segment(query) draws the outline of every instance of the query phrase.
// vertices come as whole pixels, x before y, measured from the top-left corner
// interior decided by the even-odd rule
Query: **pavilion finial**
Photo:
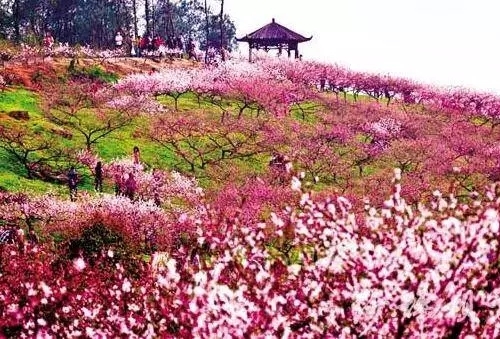
[[[275,18],[272,18],[272,23],[275,23]]]

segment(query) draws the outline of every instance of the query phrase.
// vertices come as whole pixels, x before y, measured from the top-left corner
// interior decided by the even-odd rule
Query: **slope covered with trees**
[[[500,330],[498,262],[499,258],[498,121],[500,97],[463,89],[436,88],[405,79],[355,72],[334,65],[266,58],[250,64],[237,59],[204,66],[190,61],[159,62],[129,59],[64,57],[55,53],[44,59],[25,49],[6,63],[0,74],[4,84],[0,93],[0,217],[1,227],[24,232],[24,241],[17,239],[0,247],[0,333],[8,337],[39,336],[239,337],[429,337],[498,337]],[[74,201],[69,200],[67,169],[75,166],[80,180]],[[99,162],[103,190],[94,185]],[[88,48],[88,55],[98,56],[100,52]]]

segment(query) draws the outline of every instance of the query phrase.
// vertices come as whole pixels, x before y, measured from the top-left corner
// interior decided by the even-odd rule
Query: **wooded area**
[[[200,43],[200,48],[205,49],[209,47],[231,49],[235,46],[235,27],[230,17],[223,10],[224,0],[217,0],[220,6],[216,8],[211,8],[206,0],[181,0],[174,3],[169,0],[86,0],[0,0],[0,38],[32,44],[40,43],[45,32],[50,32],[57,42],[74,44],[87,45],[97,48],[107,48],[113,46],[115,33],[121,30],[128,39],[144,34],[159,35],[166,38],[180,35],[186,39],[190,37]]]

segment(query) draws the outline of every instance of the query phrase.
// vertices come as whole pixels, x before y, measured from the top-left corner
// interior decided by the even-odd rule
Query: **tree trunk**
[[[206,30],[206,36],[205,55],[205,62],[207,65],[208,61],[208,55],[207,50],[208,52],[209,34],[209,13],[207,4],[207,0],[204,1],[204,6],[206,26],[205,28]]]
[[[136,40],[138,37],[138,30],[137,13],[136,0],[134,0],[132,1],[133,9],[133,17],[134,33]]]
[[[224,40],[224,0],[221,0],[220,20],[220,49],[221,57],[222,61],[225,61],[225,57]]]
[[[122,26],[122,18],[121,20],[122,14],[122,1],[117,1],[116,4],[116,9],[115,13],[116,19],[116,29],[119,31],[121,31],[123,27]],[[121,33],[125,33],[125,31],[124,31]],[[127,35],[128,37],[128,33],[127,31]],[[125,37],[125,34],[124,35]]]
[[[150,11],[150,2],[149,0],[145,0],[145,12],[146,28],[146,32],[147,34],[151,34],[150,19],[151,14]]]
[[[14,26],[15,38],[16,42],[19,42],[21,40],[20,27],[21,18],[20,17],[21,13],[20,8],[20,0],[15,0],[13,6],[13,22]]]

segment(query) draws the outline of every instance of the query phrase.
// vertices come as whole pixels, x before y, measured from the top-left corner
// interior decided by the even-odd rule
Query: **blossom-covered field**
[[[1,112],[0,157],[14,163],[25,180],[52,183],[61,190],[34,193],[28,190],[6,189],[0,193],[0,222],[3,227],[23,230],[24,238],[0,246],[0,335],[7,337],[204,337],[211,338],[262,337],[313,338],[404,337],[499,337],[499,186],[499,96],[462,89],[435,88],[406,79],[354,72],[336,65],[263,58],[252,64],[235,59],[208,66],[183,67],[172,63],[147,72],[121,76],[117,83],[102,82],[75,70],[46,79],[48,72],[31,79],[39,110],[24,115]],[[97,162],[102,164],[104,193],[82,184],[73,202],[66,192],[65,166],[76,166],[83,179],[94,177]],[[0,72],[0,94],[17,93],[16,78]],[[119,181],[130,176],[136,180],[132,196],[119,190]],[[141,146],[141,158],[119,153],[122,144]],[[27,49],[11,61],[16,66],[28,62],[32,56]]]

